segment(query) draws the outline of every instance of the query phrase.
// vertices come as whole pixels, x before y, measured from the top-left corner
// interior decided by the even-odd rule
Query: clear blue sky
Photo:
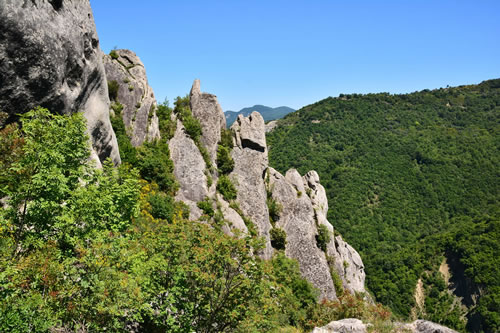
[[[275,0],[144,0],[91,0],[102,49],[107,53],[114,47],[131,49],[136,52],[145,64],[149,80],[159,101],[188,93],[195,77],[201,79],[202,90],[216,94],[224,110],[237,110],[257,103],[274,107],[283,105],[298,108],[340,93],[356,93],[383,92],[400,93],[480,82],[487,79],[500,78],[500,0],[472,0],[468,1],[406,0],[391,1]]]

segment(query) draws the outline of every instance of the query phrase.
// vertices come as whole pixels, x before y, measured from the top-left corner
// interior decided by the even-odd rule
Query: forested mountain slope
[[[500,80],[496,79],[473,85],[396,95],[385,93],[362,95],[341,95],[337,98],[330,97],[286,116],[275,130],[268,134],[270,165],[280,171],[293,167],[302,173],[312,168],[318,171],[322,183],[325,187],[330,204],[328,218],[336,228],[360,253],[366,266],[367,285],[378,301],[390,306],[395,313],[408,318],[412,310],[422,316],[462,329],[465,324],[459,317],[464,311],[455,305],[437,268],[446,253],[449,261],[455,258],[464,270],[466,280],[483,296],[468,304],[467,316],[478,320],[469,320],[468,329],[474,331],[496,331],[500,322],[499,243],[499,183]],[[414,292],[417,280],[423,277],[425,300],[423,307],[415,307]]]

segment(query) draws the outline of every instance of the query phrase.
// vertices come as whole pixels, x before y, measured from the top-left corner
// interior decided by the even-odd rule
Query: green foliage
[[[217,151],[217,165],[218,169],[221,174],[228,174],[233,170],[234,166],[234,161],[232,157],[231,156],[231,150],[222,145],[219,145]]]
[[[117,52],[115,51],[117,50],[112,49],[114,50],[111,50],[109,54],[112,59],[115,60],[119,58],[119,56]]]
[[[88,163],[90,154],[84,118],[80,113],[69,117],[50,114],[46,109],[39,108],[25,114],[21,119],[24,143],[21,157],[11,165],[11,169],[22,176],[16,179],[16,184],[9,193],[9,206],[6,210],[7,224],[3,226],[11,231],[18,246],[17,251],[22,251],[34,248],[49,240],[57,241],[66,246],[73,246],[77,240],[87,237],[93,232],[105,229],[116,230],[123,230],[137,212],[138,187],[135,173],[125,168],[115,169],[110,161],[106,162],[101,170],[91,168]]]
[[[157,116],[159,120],[159,126],[161,137],[165,140],[170,140],[174,136],[176,128],[176,123],[171,120],[171,115],[173,111],[169,106],[168,100],[165,101],[157,106],[156,111]]]
[[[232,131],[229,129],[222,129],[221,132],[221,140],[219,144],[231,150],[233,147]]]
[[[269,191],[267,197],[266,201],[269,212],[269,216],[271,224],[273,225],[279,220],[281,212],[282,212],[282,205],[275,200],[272,196],[270,192]]]
[[[280,250],[284,250],[286,246],[287,243],[286,238],[286,233],[283,229],[274,227],[270,231],[271,244],[275,249]]]
[[[142,178],[148,181],[157,183],[161,191],[172,195],[178,190],[178,184],[173,173],[174,167],[172,160],[170,158],[170,154],[168,145],[164,139],[151,142],[146,142],[141,146],[137,148],[136,162],[132,165],[138,169]]]
[[[23,152],[24,139],[19,134],[18,126],[15,124],[10,124],[0,131],[0,199],[6,196],[13,190],[17,183],[16,179],[23,176],[11,169],[14,163],[19,160]]]
[[[362,294],[353,295],[348,292],[343,295],[338,297],[338,300],[332,301],[323,300],[318,304],[310,309],[308,315],[308,319],[304,327],[308,330],[325,325],[332,321],[348,318],[357,318],[365,322],[370,322],[373,326],[374,332],[393,332],[393,327],[390,321],[391,312],[380,304],[375,304],[365,301]]]
[[[203,212],[205,214],[209,217],[214,217],[215,213],[213,208],[212,203],[209,198],[205,198],[204,200],[197,203],[198,208],[200,208]]]
[[[149,194],[147,200],[151,207],[151,214],[154,218],[167,220],[169,223],[173,221],[175,206],[174,208],[174,201],[173,197],[165,194],[165,193],[160,192],[158,193],[153,193]]]
[[[316,235],[316,240],[318,248],[319,248],[324,252],[326,252],[327,246],[331,239],[331,234],[329,230],[325,225],[322,224],[318,226],[318,235]]]
[[[116,80],[110,80],[112,81],[108,81],[108,94],[111,101],[117,101],[118,99],[119,84],[118,83]]]
[[[113,111],[110,118],[111,124],[116,136],[119,148],[120,153],[120,157],[123,163],[128,163],[134,166],[137,162],[137,152],[136,148],[132,145],[126,130],[124,122],[123,123],[122,112],[124,106],[118,102],[114,102],[111,104],[111,108]]]
[[[498,189],[500,185],[496,166],[500,165],[499,147],[500,80],[490,80],[477,85],[424,91],[402,95],[392,95],[385,93],[362,95],[357,94],[325,99],[286,116],[278,127],[268,134],[270,165],[282,173],[292,167],[303,173],[312,169],[317,170],[329,201],[328,218],[362,256],[367,274],[367,286],[374,294],[377,300],[389,306],[397,315],[408,317],[414,304],[413,291],[419,276],[426,270],[434,270],[439,263],[439,258],[445,249],[440,245],[439,236],[444,235],[457,223],[467,228],[464,218],[487,214],[493,220],[498,219]],[[493,261],[485,253],[497,253],[490,243],[479,249],[487,266]],[[479,266],[477,262],[468,261],[465,265],[473,270]],[[478,236],[486,229],[478,229]],[[493,290],[491,285],[485,289]]]
[[[229,176],[224,175],[220,175],[220,176],[217,182],[216,188],[219,193],[221,193],[225,200],[229,202],[230,201],[236,199],[237,195],[237,191]]]

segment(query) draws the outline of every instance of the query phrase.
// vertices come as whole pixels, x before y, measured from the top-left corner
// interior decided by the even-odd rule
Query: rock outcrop
[[[225,201],[222,195],[216,192],[215,185],[219,176],[215,170],[208,168],[197,145],[187,134],[181,120],[174,113],[172,119],[177,122],[177,129],[169,143],[171,156],[174,166],[174,173],[180,186],[176,199],[184,202],[190,206],[190,218],[196,220],[202,216],[202,211],[197,206],[198,202],[207,199],[212,202],[213,208],[221,213],[226,223],[221,229],[228,234],[233,235],[238,232],[244,234],[249,233],[249,220],[254,224],[257,235],[264,239],[265,245],[258,255],[265,259],[271,259],[274,252],[271,242],[271,231],[273,227],[285,230],[287,241],[284,254],[298,260],[302,275],[320,291],[320,299],[337,299],[334,278],[340,277],[346,290],[364,292],[364,266],[357,252],[339,237],[334,237],[334,229],[327,219],[328,204],[325,190],[320,183],[318,174],[313,170],[303,177],[295,170],[289,170],[285,176],[269,167],[264,120],[259,113],[253,112],[247,117],[240,115],[231,127],[233,142],[231,156],[234,161],[234,169],[227,175],[237,190],[237,196],[233,205]],[[224,116],[215,96],[200,92],[200,82],[196,79],[191,90],[191,106],[193,116],[200,121],[202,132],[201,144],[209,151],[214,167],[216,165],[216,154],[222,131],[225,127]],[[278,218],[273,217],[274,227],[271,223],[268,201],[270,197],[282,208]],[[326,228],[330,241],[320,246],[317,239],[323,224]]]
[[[367,333],[367,325],[363,324],[363,322],[358,319],[349,318],[335,321],[334,321],[320,328],[315,328],[312,333]]]
[[[174,174],[179,184],[179,189],[176,195],[176,200],[185,202],[190,208],[190,219],[195,220],[201,216],[201,211],[197,206],[197,202],[204,200],[208,195],[207,178],[205,174],[206,165],[200,152],[194,142],[186,133],[181,121],[174,117],[174,119],[177,123],[176,131],[173,137],[169,142],[170,156],[174,164]]]
[[[118,87],[116,101],[123,105],[122,116],[126,128],[131,128],[129,135],[133,146],[139,146],[146,140],[152,140],[160,137],[158,118],[155,111],[157,103],[154,94],[153,89],[149,86],[144,65],[135,53],[129,50],[113,50],[111,55],[104,55],[104,65],[108,82],[111,82]]]
[[[16,114],[26,112],[39,105],[47,108],[53,112],[67,114],[82,111],[87,120],[88,131],[91,138],[94,151],[101,161],[109,157],[117,164],[120,160],[117,141],[109,120],[109,102],[106,78],[92,11],[88,0],[74,1],[55,1],[33,0],[28,1],[10,0],[1,0],[0,7],[0,109],[9,115],[9,121],[16,121]]]
[[[313,205],[306,191],[303,180],[299,173],[294,169],[289,170],[284,177],[273,168],[269,168],[269,188],[272,193],[272,197],[281,206],[281,212],[274,226],[284,230],[287,235],[286,255],[297,260],[299,264],[302,275],[316,287],[320,292],[320,298],[332,299],[336,299],[336,293],[325,253],[318,248],[316,239],[318,223],[316,219]]]
[[[234,147],[231,154],[234,161],[234,169],[230,176],[235,183],[237,190],[237,200],[244,214],[251,219],[256,226],[260,236],[264,237],[266,242],[265,247],[260,255],[266,259],[271,259],[273,252],[270,240],[270,232],[271,226],[269,218],[269,213],[267,205],[267,195],[265,183],[265,174],[268,167],[268,159],[266,142],[265,137],[265,127],[263,117],[258,113],[254,111],[251,115],[245,118],[241,114],[231,128],[234,134]]]
[[[193,116],[199,120],[202,128],[202,135],[201,139],[202,143],[209,152],[212,164],[215,165],[216,158],[217,146],[221,138],[221,131],[226,128],[226,120],[223,111],[219,104],[216,96],[211,94],[201,92],[200,86],[200,82],[198,79],[194,81],[190,94],[190,104]]]
[[[326,325],[320,328],[316,328],[310,333],[366,333],[370,324],[366,324],[358,319],[349,318],[336,321],[333,321]],[[394,326],[391,332],[404,333],[458,333],[458,332],[438,324],[429,321],[421,320],[417,320],[409,324],[397,323],[393,323]]]
[[[409,331],[413,333],[458,333],[458,332],[438,324],[429,321],[423,320],[417,320],[409,324],[404,324],[400,326],[400,330],[401,329],[407,332]]]

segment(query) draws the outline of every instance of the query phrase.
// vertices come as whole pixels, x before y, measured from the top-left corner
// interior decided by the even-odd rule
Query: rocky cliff
[[[87,120],[88,131],[92,141],[93,151],[102,160],[109,157],[116,163],[120,162],[117,141],[109,120],[109,100],[106,79],[99,42],[89,0],[59,0],[55,1],[39,0],[1,0],[0,8],[0,110],[7,113],[10,121],[15,121],[17,114],[26,112],[39,105],[47,108],[56,113],[66,113],[83,112]]]
[[[236,199],[228,202],[216,190],[215,185],[220,176],[214,167],[210,168],[207,164],[217,165],[217,151],[225,125],[224,116],[215,96],[200,91],[200,83],[196,79],[191,90],[190,103],[193,117],[199,121],[202,129],[201,145],[208,151],[209,163],[205,160],[197,145],[187,133],[177,114],[173,116],[178,125],[175,134],[169,142],[175,175],[181,185],[175,199],[185,202],[190,207],[191,219],[199,219],[203,213],[196,203],[207,199],[213,204],[213,208],[220,211],[224,218],[224,230],[231,235],[235,228],[245,233],[252,227],[265,241],[264,249],[258,254],[263,258],[270,259],[276,250],[272,246],[272,228],[284,230],[286,234],[285,252],[287,256],[298,260],[302,275],[320,291],[320,298],[336,299],[337,293],[336,288],[346,289],[352,292],[364,292],[364,266],[358,253],[338,236],[334,238],[334,229],[326,217],[328,206],[325,190],[320,183],[318,174],[313,170],[302,177],[296,170],[289,170],[284,176],[268,166],[268,161],[264,119],[259,113],[253,112],[247,117],[240,115],[230,129],[233,143],[231,151],[234,167],[227,176],[234,185],[237,192]],[[270,201],[281,209],[270,212]],[[322,237],[327,240],[323,244],[318,239]]]
[[[149,86],[144,65],[137,55],[133,52],[129,50],[113,50],[109,55],[105,55],[103,59],[108,84],[113,87],[116,96],[114,96],[115,102],[123,105],[122,116],[125,126],[129,131],[129,136],[133,146],[139,146],[146,140],[152,140],[160,137],[158,119],[155,110],[157,103],[154,94],[153,89]]]

